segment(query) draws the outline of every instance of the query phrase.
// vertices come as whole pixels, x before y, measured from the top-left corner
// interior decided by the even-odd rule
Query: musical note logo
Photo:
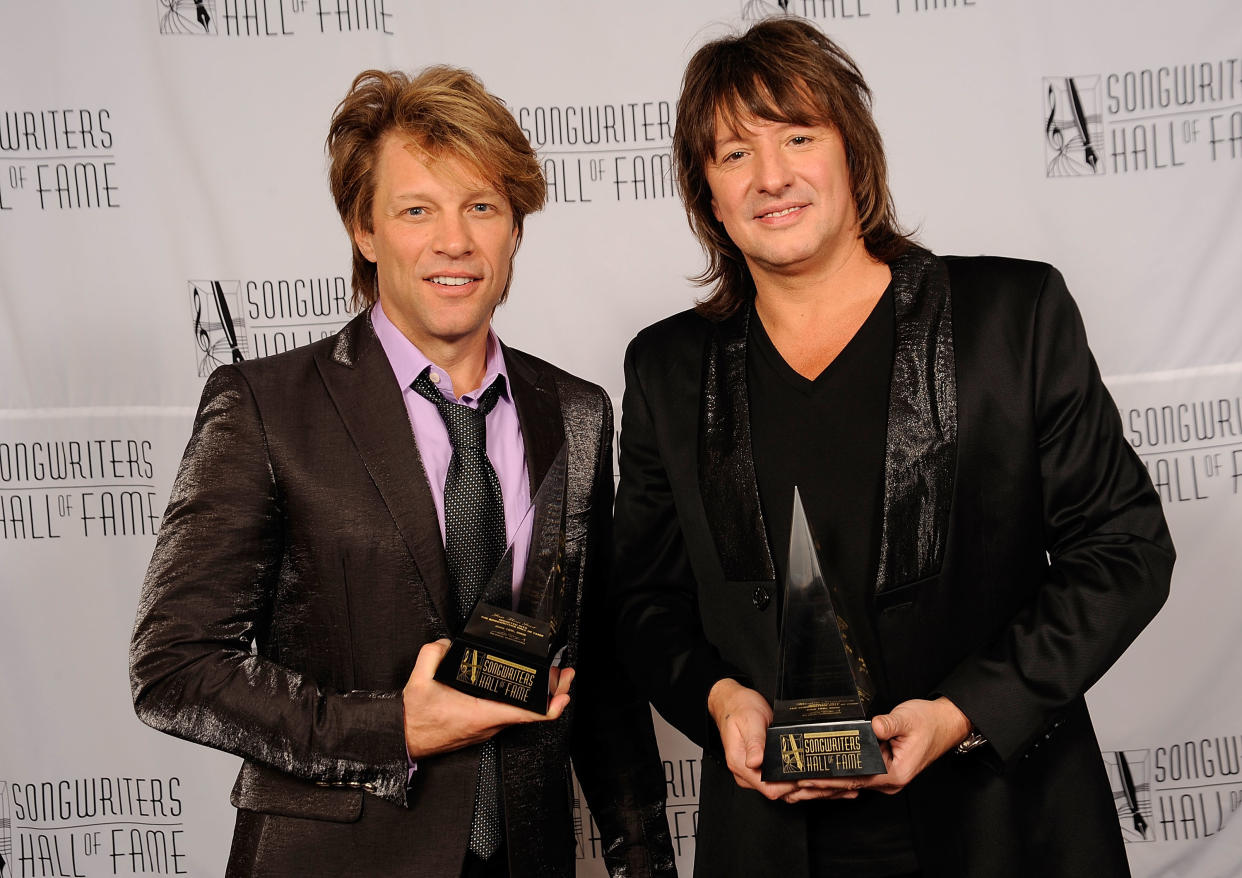
[[[1150,750],[1134,750],[1130,751],[1106,751],[1102,753],[1110,782],[1123,838],[1128,843],[1155,841],[1154,831],[1151,826],[1152,810],[1150,776]]]
[[[186,35],[216,35],[216,0],[157,0],[161,34]]]
[[[1101,76],[1091,76],[1043,78],[1044,110],[1043,120],[1047,177],[1103,175],[1105,169],[1096,152],[1103,140],[1103,128],[1100,91]]]
[[[205,377],[221,364],[242,362],[249,352],[244,318],[239,301],[240,281],[192,280],[189,284],[193,314],[193,327],[198,353],[198,376]]]

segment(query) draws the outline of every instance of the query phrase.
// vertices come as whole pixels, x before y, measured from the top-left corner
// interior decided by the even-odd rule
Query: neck
[[[756,311],[771,341],[789,365],[805,377],[814,379],[843,349],[872,311],[891,279],[891,272],[886,264],[872,258],[859,244],[858,253],[849,259],[838,261],[825,271],[776,277],[756,274]]]
[[[435,337],[425,337],[408,329],[394,321],[394,325],[431,361],[449,374],[455,394],[460,395],[478,388],[486,375],[487,365],[487,334],[491,324],[484,325],[480,330],[465,337],[450,339]]]
[[[754,264],[750,266],[756,289],[755,306],[770,333],[775,326],[787,326],[790,330],[836,319],[841,313],[853,311],[862,303],[874,304],[889,282],[891,275],[887,265],[871,257],[859,237],[844,252],[830,254],[819,260],[814,266],[794,271],[775,271]]]

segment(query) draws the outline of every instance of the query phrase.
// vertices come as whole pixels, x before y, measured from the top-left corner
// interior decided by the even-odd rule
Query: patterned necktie
[[[504,380],[498,377],[481,395],[476,409],[449,401],[431,381],[429,368],[421,373],[412,386],[415,391],[435,404],[447,428],[453,450],[444,487],[445,552],[449,575],[454,588],[458,628],[468,619],[503,554],[506,538],[503,502],[498,477],[486,453],[486,417],[498,400]],[[498,751],[493,739],[482,746],[469,850],[485,861],[497,852],[502,838]]]

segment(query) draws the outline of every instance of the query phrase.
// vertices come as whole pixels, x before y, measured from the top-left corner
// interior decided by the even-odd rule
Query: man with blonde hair
[[[664,810],[664,786],[648,708],[618,671],[601,602],[610,550],[612,416],[604,391],[500,342],[490,327],[493,311],[506,297],[526,215],[542,208],[546,189],[537,159],[508,110],[467,71],[435,66],[414,77],[371,70],[360,74],[334,114],[328,139],[331,190],[353,246],[353,302],[362,312],[331,339],[263,360],[223,366],[209,378],[148,571],[130,651],[135,710],[152,727],[245,757],[231,798],[238,811],[229,875],[407,875],[422,878],[571,876],[575,867],[570,755],[602,836],[605,863],[614,875],[674,875]],[[543,538],[557,544],[565,595],[557,623],[567,639],[546,715],[469,696],[432,679],[449,643],[480,598],[517,606],[527,560]],[[557,461],[565,461],[563,516],[558,534],[533,533],[531,507],[539,485]]]
[[[1156,613],[1167,594],[1174,553],[1156,493],[1130,446],[1089,351],[1080,317],[1059,273],[1046,264],[1007,259],[938,257],[912,243],[896,224],[867,86],[853,60],[809,22],[792,17],[772,19],[698,50],[685,72],[674,138],[675,159],[689,220],[709,259],[701,280],[713,290],[698,307],[640,332],[628,350],[615,526],[619,643],[659,712],[704,747],[695,870],[697,876],[921,876],[925,878],[1069,878],[1128,874],[1113,798],[1083,696]],[[802,660],[816,640],[839,637],[835,620],[799,641],[779,628],[797,490],[842,618],[875,683],[872,723],[886,770],[870,776],[765,781],[760,773],[783,647]]]

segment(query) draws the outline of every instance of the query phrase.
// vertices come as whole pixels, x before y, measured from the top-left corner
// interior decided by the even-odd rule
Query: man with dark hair
[[[618,669],[602,601],[610,553],[612,416],[603,390],[501,343],[489,326],[507,292],[525,215],[541,208],[546,190],[536,157],[505,106],[466,71],[434,66],[415,76],[366,70],[337,108],[328,139],[331,187],[354,250],[354,304],[365,309],[333,338],[276,357],[220,367],[208,380],[147,573],[131,648],[132,695],[139,717],[157,729],[245,757],[231,800],[239,810],[227,874],[266,876],[571,876],[575,869],[570,754],[601,834],[606,865],[614,876],[676,874],[664,814],[664,785],[648,707]],[[478,599],[519,605],[527,556],[548,548],[553,542],[565,593],[557,624],[567,641],[546,715],[467,695],[432,679],[437,666]],[[565,461],[560,526],[533,533],[531,508],[544,477]]]
[[[998,258],[939,258],[916,245],[897,227],[867,85],[850,57],[800,18],[779,18],[699,49],[685,72],[674,138],[675,160],[689,219],[708,256],[706,302],[640,332],[628,349],[615,530],[614,595],[627,662],[661,714],[704,749],[695,875],[868,876],[921,875],[954,878],[1128,875],[1112,795],[1082,694],[1112,665],[1165,601],[1174,555],[1157,496],[1131,448],[1088,348],[1081,320],[1059,274],[1048,265]],[[885,774],[768,784],[759,773],[777,680],[779,624],[795,487],[799,492],[840,607],[877,686],[872,727],[882,743]]]

